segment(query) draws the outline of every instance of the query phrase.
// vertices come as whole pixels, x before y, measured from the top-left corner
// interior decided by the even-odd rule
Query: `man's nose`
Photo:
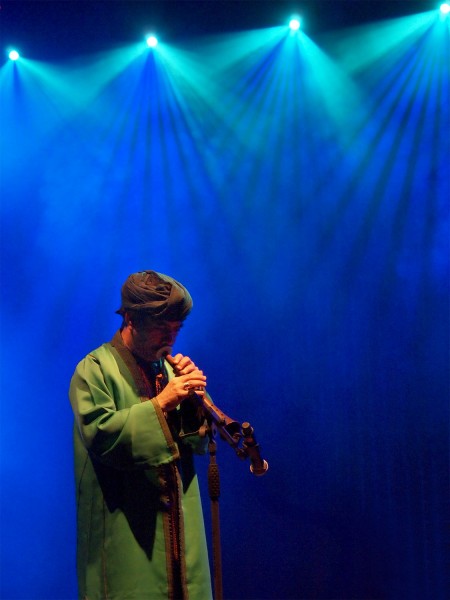
[[[168,331],[167,330],[164,337],[167,339],[165,340],[172,342],[170,343],[174,343],[176,339],[177,334],[176,332]]]

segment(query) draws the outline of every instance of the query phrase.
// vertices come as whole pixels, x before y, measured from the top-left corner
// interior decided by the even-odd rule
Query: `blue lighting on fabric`
[[[448,546],[445,533],[448,468],[447,462],[449,241],[448,204],[448,32],[433,9],[429,14],[333,32],[318,45],[301,30],[289,36],[285,26],[195,38],[194,43],[159,44],[156,52],[149,52],[141,36],[139,44],[57,61],[23,59],[17,69],[7,59],[0,69],[2,182],[1,305],[3,315],[1,455],[2,467],[2,599],[55,600],[77,598],[75,567],[75,496],[72,460],[72,415],[66,391],[77,361],[112,336],[121,323],[116,313],[122,283],[131,272],[150,268],[173,276],[188,287],[195,304],[174,349],[189,354],[208,376],[208,388],[216,404],[235,420],[251,422],[270,469],[263,478],[254,478],[229,447],[217,440],[220,469],[224,597],[239,600],[306,598],[396,598],[445,600]],[[208,530],[207,456],[197,461]]]

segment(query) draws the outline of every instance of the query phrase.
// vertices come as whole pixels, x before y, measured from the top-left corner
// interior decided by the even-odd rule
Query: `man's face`
[[[177,336],[182,326],[182,321],[160,321],[148,318],[144,318],[141,322],[135,324],[132,335],[133,350],[137,355],[145,360],[150,361],[158,360],[166,353],[171,353],[174,344]]]

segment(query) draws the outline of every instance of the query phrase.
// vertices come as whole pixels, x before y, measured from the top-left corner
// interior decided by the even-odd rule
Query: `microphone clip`
[[[214,435],[217,430],[221,438],[234,448],[237,456],[241,459],[249,458],[251,463],[250,470],[255,476],[261,476],[265,474],[269,467],[267,461],[261,457],[259,444],[257,442],[254,434],[254,430],[248,422],[240,423],[230,418],[215,405],[213,403],[210,397],[206,394],[203,398],[197,395],[197,399],[203,409],[210,433]]]

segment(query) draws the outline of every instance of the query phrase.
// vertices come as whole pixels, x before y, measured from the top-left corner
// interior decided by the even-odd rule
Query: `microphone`
[[[254,435],[254,430],[248,422],[244,422],[242,425],[242,431],[245,437],[244,438],[243,447],[251,462],[250,471],[256,476],[261,476],[265,474],[269,467],[267,461],[262,458],[260,453],[259,446]]]
[[[210,397],[206,394],[202,397],[195,393],[195,388],[189,391],[189,397],[195,399],[203,410],[205,417],[213,422],[218,428],[221,437],[235,448],[237,455],[241,458],[249,457],[251,462],[250,471],[256,476],[261,476],[265,474],[269,467],[268,462],[261,457],[259,446],[254,435],[254,430],[248,422],[245,422],[241,425],[222,412],[212,401]],[[163,356],[173,368],[175,376],[180,376],[176,365],[168,352],[164,352]],[[239,440],[244,436],[242,448],[239,447]]]

